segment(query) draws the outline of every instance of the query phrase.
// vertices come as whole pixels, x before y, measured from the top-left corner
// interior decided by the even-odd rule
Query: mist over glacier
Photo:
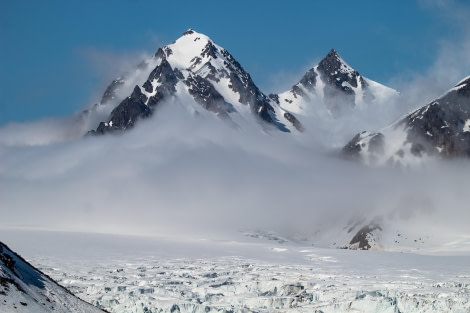
[[[420,234],[447,233],[453,236],[432,239],[442,244],[450,238],[469,238],[466,222],[470,216],[467,206],[470,196],[466,191],[466,182],[470,172],[470,165],[467,161],[431,162],[420,168],[370,168],[340,159],[328,136],[318,136],[318,132],[308,131],[300,136],[278,132],[262,131],[254,125],[234,129],[211,114],[191,115],[180,103],[167,103],[157,109],[153,117],[142,121],[132,130],[123,134],[100,137],[81,137],[71,140],[49,144],[36,145],[7,142],[2,139],[0,148],[1,159],[0,168],[3,212],[0,227],[132,234],[230,237],[231,233],[243,230],[257,230],[274,231],[287,237],[306,238],[318,232],[345,226],[353,218],[363,219],[385,218],[393,223],[386,224],[393,231],[409,228]],[[23,129],[31,139],[42,134],[29,132],[29,125]],[[2,137],[10,130],[5,127],[0,130]]]

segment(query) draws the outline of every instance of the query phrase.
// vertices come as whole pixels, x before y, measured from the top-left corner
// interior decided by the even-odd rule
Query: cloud
[[[278,94],[290,90],[294,85],[298,83],[305,73],[319,63],[322,57],[318,57],[315,59],[311,60],[306,64],[304,64],[301,68],[297,69],[283,69],[277,72],[270,75],[267,79],[263,86],[259,86],[263,92],[268,94],[273,93]]]
[[[135,51],[117,52],[112,50],[98,49],[94,47],[82,47],[77,49],[77,53],[81,56],[86,59],[91,73],[103,78],[106,83],[117,77],[118,77],[124,73],[134,70],[139,63],[150,58],[149,53],[141,51]]]
[[[435,43],[436,57],[425,72],[415,73],[411,73],[405,70],[402,75],[391,78],[389,85],[394,87],[402,92],[404,101],[403,106],[410,109],[415,109],[424,105],[438,97],[456,84],[462,79],[470,75],[470,60],[467,55],[470,55],[470,21],[467,16],[470,16],[470,6],[460,1],[444,1],[437,0],[433,1],[418,1],[423,9],[429,11],[437,19],[448,25],[450,29],[453,29],[453,33],[445,37],[437,39]]]
[[[59,142],[63,142],[75,139],[84,134],[83,129],[83,124],[78,117],[68,117],[64,118],[47,118],[31,122],[17,123],[10,123],[0,128],[0,149],[4,149],[8,147],[21,146],[44,146]]]
[[[270,230],[286,235],[311,235],[319,229],[342,228],[352,216],[370,218],[378,216],[391,216],[399,221],[414,220],[414,227],[421,227],[420,221],[430,221],[424,216],[443,216],[440,227],[467,229],[462,222],[470,217],[465,207],[470,197],[465,191],[465,182],[470,172],[468,163],[431,164],[425,169],[399,171],[390,168],[372,169],[334,157],[322,148],[305,145],[282,133],[263,133],[256,127],[245,129],[233,129],[211,114],[190,115],[184,107],[173,102],[161,106],[152,118],[141,122],[131,131],[121,135],[80,138],[48,145],[36,146],[2,146],[0,172],[3,211],[0,227],[20,227],[96,232],[172,235],[211,235],[226,236],[241,229]]]

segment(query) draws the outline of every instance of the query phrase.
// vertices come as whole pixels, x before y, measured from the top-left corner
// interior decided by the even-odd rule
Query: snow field
[[[121,267],[117,264],[109,264],[102,266],[90,264],[88,268],[67,269],[66,274],[58,270],[48,273],[83,299],[112,312],[170,312],[178,307],[180,312],[311,312],[318,310],[325,312],[396,312],[449,312],[464,312],[470,303],[470,276],[431,279],[428,273],[414,269],[398,271],[390,275],[386,267],[370,274],[351,269],[347,272],[322,258],[312,261],[312,265],[283,264],[269,263],[232,257],[213,260],[193,260],[189,259],[169,260],[143,260],[137,263],[128,263]]]
[[[300,243],[248,238],[243,241],[227,241],[211,240],[178,242],[166,239],[138,244],[138,248],[126,249],[126,244],[117,244],[112,249],[121,249],[122,253],[115,255],[106,253],[96,259],[54,256],[37,256],[31,261],[47,274],[69,289],[80,298],[111,312],[467,312],[470,305],[470,270],[468,256],[433,256],[377,251],[356,251],[337,249],[319,249]]]

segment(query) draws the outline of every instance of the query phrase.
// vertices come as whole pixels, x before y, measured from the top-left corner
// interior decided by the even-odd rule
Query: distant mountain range
[[[146,81],[133,87],[132,92],[114,107],[107,120],[100,123],[91,133],[100,134],[132,128],[137,120],[149,117],[153,114],[156,108],[166,102],[178,103],[184,106],[192,113],[197,114],[209,112],[237,127],[244,121],[253,121],[265,129],[274,129],[286,132],[301,132],[305,129],[301,119],[316,112],[318,105],[325,106],[330,114],[338,118],[354,109],[364,109],[371,105],[380,105],[394,97],[398,97],[398,92],[362,76],[345,62],[335,50],[331,50],[325,58],[307,72],[290,90],[277,94],[266,95],[255,84],[250,76],[229,52],[215,43],[207,36],[190,29],[172,44],[160,48],[151,59],[143,62],[137,67],[135,71],[146,71],[148,75]],[[118,92],[126,83],[126,75],[113,81],[106,90],[99,105],[105,105],[115,98]]]

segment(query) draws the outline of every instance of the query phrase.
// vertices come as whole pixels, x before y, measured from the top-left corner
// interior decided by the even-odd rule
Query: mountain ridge
[[[399,164],[406,165],[420,163],[422,159],[435,156],[446,159],[458,157],[470,157],[470,76],[463,79],[441,96],[427,104],[407,114],[388,126],[376,132],[365,131],[355,135],[353,139],[343,147],[342,154],[348,158],[358,159],[367,164],[374,165],[390,164],[395,165]]]
[[[190,111],[198,113],[208,111],[236,126],[240,120],[255,120],[265,129],[273,128],[285,132],[303,132],[305,128],[299,116],[304,116],[318,109],[313,102],[324,102],[327,110],[338,119],[350,109],[372,105],[375,100],[381,97],[380,93],[387,94],[385,98],[396,96],[397,92],[380,84],[364,78],[344,61],[333,48],[318,65],[307,71],[297,84],[291,90],[278,94],[265,95],[256,85],[250,75],[229,52],[212,41],[208,36],[199,33],[189,28],[183,35],[171,44],[159,48],[152,58],[140,64],[139,69],[146,68],[151,71],[144,83],[136,85],[130,95],[115,107],[106,121],[102,122],[89,133],[99,134],[132,128],[137,119],[144,119],[151,116],[158,105],[168,99],[176,99],[185,104]],[[110,84],[103,95],[101,103],[105,104],[107,100],[115,98],[116,92],[124,83],[124,78],[117,78]],[[304,106],[310,107],[303,111]]]
[[[336,118],[340,118],[355,109],[366,109],[371,105],[381,105],[389,100],[398,96],[398,92],[392,89],[364,77],[356,70],[351,67],[339,54],[335,49],[331,49],[329,53],[316,65],[308,70],[300,80],[289,90],[276,95],[272,93],[271,98],[274,100],[283,108],[301,116],[309,115],[311,110],[318,109],[323,106]]]

